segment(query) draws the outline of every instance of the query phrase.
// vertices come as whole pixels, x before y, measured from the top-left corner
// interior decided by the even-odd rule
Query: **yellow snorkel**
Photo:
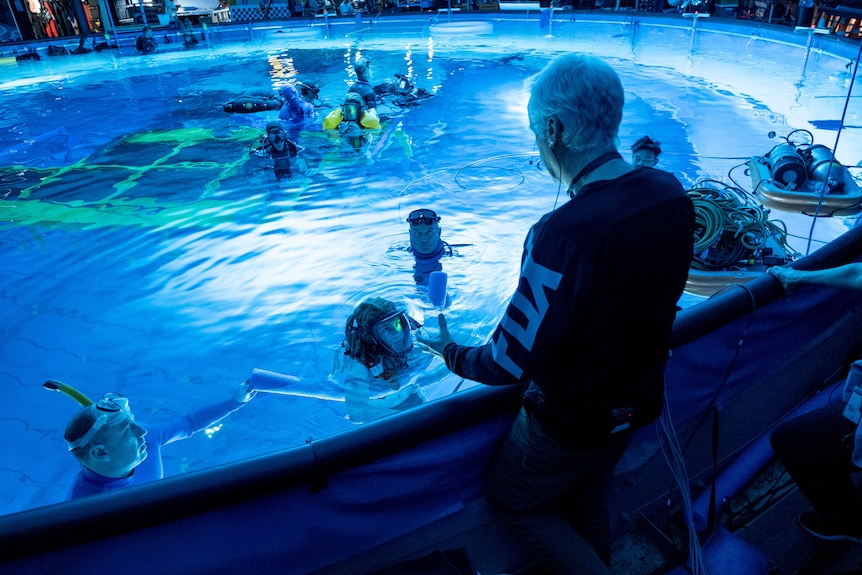
[[[81,406],[86,407],[93,404],[92,400],[76,389],[71,386],[56,380],[51,379],[42,384],[45,389],[57,391],[66,394],[80,404]]]

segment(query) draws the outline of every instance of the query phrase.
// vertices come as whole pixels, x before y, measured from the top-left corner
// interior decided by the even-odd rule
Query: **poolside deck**
[[[315,13],[307,11],[288,16],[287,4],[271,4],[266,13],[257,5],[233,5],[230,11],[218,10],[218,17],[203,17],[196,22],[196,34],[213,38],[218,34],[219,42],[246,38],[256,33],[265,33],[274,29],[302,27],[356,26],[367,27],[377,23],[402,21],[413,25],[420,21],[427,23],[427,18],[441,18],[465,20],[527,20],[539,24],[539,11],[547,8],[546,3],[514,0],[503,0],[503,2],[453,3],[443,6],[423,1],[401,6],[394,2],[387,10],[344,15],[322,9]],[[656,10],[654,0],[606,0],[606,5],[579,10],[570,5],[553,9],[554,22],[570,22],[619,17],[672,22],[685,26],[695,26],[697,20],[711,20],[714,25],[731,24],[742,29],[770,29],[777,32],[786,31],[805,32],[808,27],[793,27],[796,23],[771,11],[766,12],[758,6],[759,2],[750,2],[743,13],[723,5],[724,0],[716,0],[716,10],[708,19],[678,12],[674,9]],[[834,14],[826,13],[822,28],[815,28],[819,40],[839,44],[862,38],[862,9],[843,8]],[[77,36],[6,42],[0,46],[0,61],[14,63],[14,58],[30,50],[46,54],[49,46],[65,47],[71,55],[81,39]],[[102,31],[88,35],[84,48],[97,51],[107,48],[132,48],[145,24],[127,20],[115,27],[106,43]],[[167,25],[154,23],[150,25],[158,37],[170,39],[174,49],[181,49],[182,39],[178,30]]]
[[[781,464],[773,461],[754,479],[733,505],[742,509],[755,502],[759,507],[758,512],[746,514],[743,524],[734,526],[732,521],[723,521],[722,525],[740,539],[758,550],[768,560],[768,575],[862,575],[862,545],[844,541],[833,542],[816,539],[802,530],[795,521],[800,513],[810,508],[806,500],[782,472]],[[443,573],[432,569],[438,553],[458,551],[467,557],[474,572],[486,574],[505,573],[509,575],[547,575],[543,570],[520,555],[517,544],[499,524],[487,524],[466,533],[460,532],[447,539],[434,538],[429,532],[429,546],[416,552],[416,534],[412,534],[407,541],[396,541],[386,546],[386,553],[395,560],[400,557],[418,571],[408,571],[414,575]],[[679,521],[679,512],[666,517],[637,518],[637,527],[615,541],[613,551],[613,572],[618,575],[663,575],[676,569],[685,559],[685,532]],[[392,575],[403,572],[396,567],[388,567],[379,572],[374,566],[382,551],[378,549],[366,558],[360,556],[348,566],[340,565],[314,572],[309,575],[348,575],[348,568],[351,575]],[[725,569],[717,573],[739,575],[756,575],[739,566],[735,557],[726,557],[726,563],[708,566]],[[487,513],[486,509],[464,511],[465,516]],[[441,524],[433,527],[434,535],[439,536]],[[455,521],[452,530],[457,532]]]

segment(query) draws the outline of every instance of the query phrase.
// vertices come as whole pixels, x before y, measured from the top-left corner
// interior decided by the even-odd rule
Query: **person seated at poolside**
[[[282,123],[278,121],[268,122],[266,129],[266,134],[259,137],[252,145],[251,153],[260,157],[267,157],[272,158],[274,163],[273,168],[277,179],[281,180],[292,176],[291,159],[298,155],[298,149],[295,143],[291,140]]]
[[[431,209],[417,209],[409,213],[407,220],[409,224],[410,246],[407,250],[413,254],[415,259],[414,268],[414,279],[417,284],[427,285],[430,274],[434,271],[442,271],[441,256],[451,256],[453,252],[451,246],[441,239],[441,229],[439,225],[440,217]]]
[[[183,42],[184,48],[188,49],[194,47],[198,42],[197,38],[195,37],[194,28],[191,22],[187,19],[181,19],[179,27],[181,33],[183,37]]]
[[[195,433],[211,426],[237,410],[257,395],[247,381],[239,385],[230,399],[204,407],[169,422],[145,427],[138,423],[130,410],[127,397],[112,393],[105,394],[99,402],[93,402],[66,384],[51,380],[44,385],[48,388],[66,392],[81,403],[91,402],[77,412],[67,424],[64,435],[69,450],[82,466],[66,498],[71,499],[116,490],[162,478],[164,474],[161,452],[162,446],[190,437]]]
[[[862,362],[855,361],[845,381],[842,398],[826,405],[780,423],[771,434],[770,441],[776,455],[813,509],[799,514],[798,521],[801,528],[817,538],[834,541],[847,540],[862,543],[862,526],[859,522],[862,511],[862,492],[856,479],[862,468],[862,428],[859,408],[850,409],[850,399],[858,395]],[[828,269],[806,271],[783,267],[771,267],[766,272],[778,279],[786,292],[805,284],[840,289],[862,290],[862,263],[855,262]]]
[[[349,16],[354,14],[354,8],[349,0],[343,0],[340,4],[338,8],[338,14],[343,15]]]
[[[413,330],[419,326],[389,299],[373,297],[364,301],[357,306],[347,320],[345,327],[345,339],[336,355],[333,377],[341,383],[344,389],[346,406],[351,421],[358,423],[370,421],[427,402],[427,396],[418,384],[410,382],[411,376],[422,371],[417,363],[423,355],[429,356],[413,346]]]
[[[135,45],[136,50],[137,50],[143,54],[149,54],[155,51],[157,45],[152,33],[152,29],[148,26],[144,26],[142,30],[142,34],[136,38]]]
[[[862,263],[855,262],[827,269],[806,271],[785,267],[770,267],[766,272],[780,281],[784,289],[789,292],[798,285],[813,284],[843,289],[855,289],[862,290]]]
[[[632,154],[632,164],[636,167],[653,167],[657,164],[659,155],[661,154],[660,142],[654,140],[647,136],[643,136],[634,143],[631,148]]]
[[[350,86],[348,92],[360,94],[365,104],[366,109],[371,110],[377,108],[377,100],[375,91],[370,83],[372,75],[370,61],[364,58],[360,58],[354,65],[354,71],[358,79]]]
[[[284,102],[279,113],[279,118],[283,121],[291,128],[311,127],[318,118],[317,112],[312,104],[302,97],[296,85],[290,83],[283,86],[280,90],[280,94]]]

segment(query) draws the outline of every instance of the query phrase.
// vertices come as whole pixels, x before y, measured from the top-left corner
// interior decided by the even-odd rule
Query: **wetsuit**
[[[274,172],[278,180],[291,177],[292,175],[290,159],[297,156],[298,152],[296,145],[292,142],[284,131],[279,131],[268,134],[266,142],[266,149],[273,160],[274,164]]]
[[[374,87],[375,94],[385,103],[405,108],[417,105],[422,101],[433,96],[427,90],[413,86],[403,75],[396,74],[399,83],[385,82]],[[400,84],[402,81],[407,84],[403,87]]]
[[[434,271],[442,271],[441,256],[452,256],[452,249],[447,242],[439,240],[437,246],[433,252],[426,254],[419,254],[412,246],[407,250],[413,254],[415,259],[414,268],[414,281],[418,284],[423,285],[427,285],[430,274]]]
[[[499,385],[530,382],[521,411],[491,464],[486,496],[508,525],[550,571],[573,573],[608,573],[611,537],[607,490],[616,464],[629,442],[631,429],[654,420],[662,410],[664,371],[677,300],[682,294],[693,254],[693,206],[674,176],[657,170],[638,169],[611,180],[588,182],[572,200],[534,224],[526,239],[518,287],[489,343],[473,348],[450,343],[444,350],[445,363],[455,374],[487,384]],[[555,507],[566,496],[578,505]]]
[[[67,496],[68,499],[112,491],[162,478],[164,474],[161,452],[162,446],[189,437],[195,433],[207,428],[241,407],[243,404],[232,399],[204,407],[170,422],[146,426],[147,458],[133,470],[132,475],[124,478],[112,478],[103,476],[83,467],[77,476]]]
[[[424,373],[432,358],[414,348],[402,358],[384,356],[382,362],[370,367],[356,359],[339,352],[337,372],[333,374],[343,387],[348,415],[353,422],[358,423],[370,421],[427,402],[427,397],[416,379]]]
[[[373,87],[367,82],[358,80],[349,88],[348,92],[356,93],[360,95],[365,103],[366,109],[375,109],[377,105],[377,98]]]
[[[286,123],[289,128],[305,128],[309,129],[313,128],[318,118],[317,112],[312,104],[306,101],[302,100],[297,91],[293,86],[288,86],[282,89],[281,94],[284,99],[284,103],[279,112],[279,118]]]

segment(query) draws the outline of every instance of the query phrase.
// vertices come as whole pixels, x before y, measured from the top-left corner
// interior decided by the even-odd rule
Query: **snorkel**
[[[68,449],[72,451],[80,447],[86,446],[100,429],[112,422],[119,416],[132,418],[128,405],[128,399],[121,395],[113,393],[106,393],[96,404],[82,393],[71,386],[56,380],[48,380],[43,385],[45,389],[62,392],[73,399],[82,406],[79,415],[86,411],[92,413],[92,419],[85,432],[73,440],[66,439]]]
[[[42,386],[46,389],[60,392],[72,398],[82,406],[85,407],[92,405],[94,403],[88,397],[76,389],[69,385],[53,379],[44,382]]]
[[[51,379],[45,382],[42,386],[46,389],[60,392],[72,398],[85,409],[89,408],[93,405],[93,401],[72,386],[56,380]],[[106,423],[108,419],[107,415],[103,414],[95,419],[87,431],[80,437],[74,441],[70,441],[66,440],[68,450],[72,451],[87,444]]]

